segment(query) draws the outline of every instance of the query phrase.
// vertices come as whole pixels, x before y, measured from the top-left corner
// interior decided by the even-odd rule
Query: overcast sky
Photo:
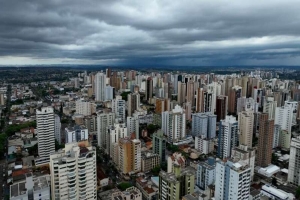
[[[118,65],[190,65],[194,66],[209,65],[300,65],[300,0],[232,0],[228,1],[210,0],[125,0],[121,1],[113,0],[6,0],[0,0],[0,65],[11,64],[95,64]]]

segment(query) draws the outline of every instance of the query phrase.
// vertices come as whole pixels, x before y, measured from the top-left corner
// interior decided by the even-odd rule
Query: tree
[[[161,169],[160,165],[159,165],[155,167],[150,171],[154,174],[152,175],[158,176],[159,173]]]
[[[5,148],[7,139],[7,135],[5,133],[1,133],[3,134],[0,134],[0,155],[4,155],[5,151]]]
[[[123,182],[119,184],[118,187],[121,191],[124,191],[128,188],[132,186],[132,184],[127,182]]]
[[[38,144],[35,144],[35,145],[29,148],[28,149],[28,153],[31,155],[37,155],[38,153]]]
[[[122,92],[121,95],[123,100],[127,101],[128,99],[128,94],[132,93],[130,92]]]
[[[65,147],[65,145],[63,144],[59,144],[57,140],[55,138],[55,149],[56,151]]]
[[[295,195],[298,200],[300,197],[300,185],[296,190],[296,195]]]

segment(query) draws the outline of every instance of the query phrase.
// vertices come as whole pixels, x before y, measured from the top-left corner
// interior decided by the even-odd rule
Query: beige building
[[[239,144],[248,146],[250,149],[252,146],[253,130],[254,116],[253,111],[243,111],[238,114],[239,138]]]
[[[54,154],[50,155],[51,186],[51,193],[52,199],[97,199],[97,188],[96,165],[96,149],[89,145],[88,141],[84,141],[76,143],[70,143],[65,145],[65,148],[59,151]]]
[[[160,165],[160,158],[158,154],[156,154],[149,152],[145,152],[147,153],[143,153],[141,157],[141,171],[144,172],[148,172],[152,170],[154,168]]]
[[[119,153],[118,157],[118,167],[120,171],[124,174],[133,173],[141,171],[141,144],[140,140],[136,139],[131,140],[131,139],[127,137],[125,138],[121,138],[119,139],[118,152]]]

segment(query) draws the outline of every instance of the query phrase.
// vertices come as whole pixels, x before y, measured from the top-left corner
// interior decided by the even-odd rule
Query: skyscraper
[[[251,174],[251,170],[248,165],[247,165],[242,162],[235,162],[230,160],[226,161],[220,161],[217,161],[216,165],[215,198],[217,200],[248,200],[250,195]]]
[[[199,151],[204,154],[208,154],[214,150],[214,142],[213,140],[216,136],[216,115],[214,115],[209,112],[207,113],[199,113],[193,114],[192,121],[192,132],[194,136],[195,134],[195,148]]]
[[[145,97],[147,101],[151,98],[152,98],[153,94],[153,81],[151,77],[149,77],[148,79],[147,77],[146,84]]]
[[[49,162],[50,154],[55,152],[55,126],[54,111],[52,107],[42,107],[41,110],[36,110],[36,114],[37,128],[36,128],[38,139],[38,150],[39,158],[36,159],[35,164],[37,165],[48,164]]]
[[[96,163],[96,149],[90,146],[87,141],[83,141],[79,143],[70,143],[65,145],[65,148],[55,153],[50,155],[51,186],[52,199],[58,200],[61,199],[97,199],[97,190]]]
[[[121,96],[116,96],[116,98],[112,100],[112,112],[116,114],[115,115],[116,119],[122,122],[125,122],[125,102],[126,104],[125,100],[123,100]]]
[[[271,162],[272,155],[272,151],[274,131],[274,120],[270,120],[268,114],[269,113],[261,113],[259,117],[259,123],[260,121],[259,130],[258,144],[257,153],[257,159],[256,164],[259,166],[263,167],[267,167]]]
[[[243,111],[238,114],[239,136],[239,144],[246,145],[250,148],[252,147],[253,129],[254,118],[253,111]]]
[[[228,112],[232,113],[237,114],[237,99],[241,97],[242,95],[242,87],[238,86],[235,86],[231,88],[228,98]]]
[[[98,101],[104,101],[105,99],[105,93],[106,79],[106,75],[104,73],[100,72],[98,72],[95,76],[95,100]]]
[[[186,121],[185,110],[181,107],[178,105],[176,105],[174,109],[171,112],[167,111],[163,112],[162,115],[162,129],[163,131],[167,136],[169,142],[174,142],[186,137]]]
[[[290,149],[289,165],[288,178],[288,182],[296,186],[299,186],[300,184],[300,159],[299,161],[300,153],[300,137],[298,137],[292,139]]]
[[[209,185],[213,185],[215,182],[215,173],[216,173],[215,169],[216,167],[214,158],[208,158],[208,160],[207,161],[198,163],[197,166],[196,180],[196,184],[201,190],[205,190],[207,189]]]
[[[164,163],[166,160],[166,138],[161,130],[159,130],[153,134],[152,145],[152,149],[153,153],[158,154],[160,157],[160,163]]]
[[[217,153],[218,157],[223,158],[227,158],[231,156],[231,154],[232,148],[236,147],[238,143],[238,122],[237,122],[235,117],[233,116],[226,116],[225,120],[221,120],[219,126],[219,132],[218,139],[219,137],[218,144],[218,151]]]
[[[61,123],[60,118],[59,116],[55,114],[55,138],[60,145],[61,143]]]
[[[136,139],[131,140],[130,138],[120,138],[118,148],[119,146],[119,151],[118,166],[119,170],[124,174],[126,174],[130,172],[139,172],[141,169],[141,144],[140,140]]]
[[[98,113],[97,116],[97,136],[98,146],[101,148],[105,149],[107,144],[106,137],[107,127],[113,125],[115,121],[115,113]]]
[[[221,121],[219,120],[224,120],[227,114],[228,110],[228,97],[223,95],[219,95],[216,100],[216,108],[217,122]]]
[[[264,113],[268,113],[269,117],[269,119],[275,119],[275,113],[277,105],[277,103],[278,102],[274,101],[274,97],[265,97],[264,101],[263,110]]]
[[[128,94],[128,99],[127,103],[128,111],[128,116],[133,116],[131,115],[135,112],[134,111],[138,109],[140,105],[140,94],[138,93],[132,93]]]

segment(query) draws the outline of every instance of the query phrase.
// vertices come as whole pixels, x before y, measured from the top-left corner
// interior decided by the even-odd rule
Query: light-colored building
[[[84,140],[88,140],[89,138],[89,133],[87,128],[83,126],[75,125],[77,126],[71,127],[66,127],[65,130],[65,143],[71,143],[78,142]]]
[[[94,90],[95,92],[95,100],[99,102],[105,100],[105,93],[106,79],[106,75],[104,73],[100,72],[98,72],[95,76],[95,81],[94,79],[95,88],[94,86],[95,90]]]
[[[291,200],[295,199],[295,196],[293,194],[285,192],[285,191],[278,189],[269,185],[263,185],[261,189],[261,195],[267,199],[285,200]],[[265,198],[260,198],[263,199]]]
[[[128,116],[127,119],[127,126],[129,135],[133,133],[135,133],[136,139],[139,139],[139,118],[136,116],[130,117],[132,116]]]
[[[35,200],[50,200],[50,179],[51,181],[50,175],[47,175],[35,177],[34,178],[32,173],[27,173],[26,175],[25,173],[26,179],[21,181],[20,181],[13,183],[15,184],[10,185],[10,200],[26,200],[30,199]]]
[[[36,159],[35,164],[38,165],[48,164],[49,162],[50,154],[55,152],[55,126],[54,111],[52,107],[42,107],[41,110],[36,110],[36,117],[37,125],[36,132],[38,139],[38,150],[39,158]]]
[[[114,152],[114,144],[116,144],[118,143],[120,138],[124,138],[128,136],[128,130],[125,123],[116,123],[112,126],[107,127],[106,142],[106,153],[112,157],[114,157],[114,154],[117,152]]]
[[[288,104],[287,104],[283,107],[278,107],[276,108],[275,117],[275,121],[274,123],[279,125],[281,126],[281,130],[285,130],[289,132],[287,133],[291,133],[291,130],[293,118],[293,109],[292,105]]]
[[[192,114],[192,131],[193,135],[203,138],[209,138],[207,139],[215,138],[216,136],[216,120],[217,116],[208,112],[206,113],[198,113]]]
[[[125,122],[126,118],[125,117],[125,103],[126,103],[124,99],[123,101],[121,96],[116,96],[116,98],[112,100],[112,112],[115,113],[115,117],[117,120],[121,122]]]
[[[217,161],[216,166],[216,170],[215,193],[215,200],[228,200],[232,199],[237,200],[248,200],[250,195],[251,174],[251,170],[248,165],[245,165],[245,164],[241,162],[223,161],[219,160],[221,161]]]
[[[239,144],[246,145],[251,148],[252,146],[253,130],[254,122],[254,118],[253,111],[243,111],[239,113],[238,112],[238,117],[239,135]]]
[[[196,167],[197,167],[196,178],[196,184],[200,189],[204,191],[207,190],[209,185],[214,185],[215,181],[215,167],[216,167],[214,158],[208,158],[208,160],[204,162],[199,162]]]
[[[242,145],[240,143],[239,147],[236,147],[232,149],[232,154],[231,156],[234,161],[240,161],[247,164],[250,167],[251,171],[251,180],[253,180],[254,173],[255,161],[255,149],[249,148],[248,146]]]
[[[107,127],[111,126],[114,124],[115,120],[115,113],[107,112],[109,113],[98,113],[97,116],[97,138],[98,146],[103,149],[106,149],[106,145],[107,143],[106,139]]]
[[[65,148],[55,153],[50,156],[51,185],[51,193],[52,199],[58,200],[61,199],[97,199],[97,192],[96,159],[96,149],[89,145],[87,141],[83,141],[78,143],[70,143],[65,145]]]
[[[90,115],[96,111],[96,104],[85,100],[77,100],[76,103],[76,114],[80,114],[85,116],[89,116]]]
[[[121,172],[121,173],[126,174],[140,172],[141,170],[141,144],[140,140],[136,139],[131,140],[130,138],[121,138],[119,139],[118,150],[118,154],[119,152],[118,159],[118,167]]]
[[[218,156],[221,158],[227,158],[231,156],[231,152],[233,148],[237,146],[238,142],[238,122],[234,116],[226,116],[225,120],[221,120],[219,126],[219,132],[218,139],[219,137],[218,144]]]
[[[55,139],[59,142],[57,143],[61,144],[61,123],[60,118],[59,116],[55,114]]]
[[[268,113],[269,119],[275,119],[275,113],[277,106],[277,101],[274,100],[274,97],[265,97],[264,102],[263,111],[264,113]]]
[[[114,94],[115,88],[109,85],[107,86],[105,86],[105,101],[109,101],[113,99],[114,98]]]
[[[298,137],[292,139],[290,149],[289,165],[288,178],[288,182],[296,186],[299,186],[300,184],[300,173],[299,175],[300,167],[300,158],[299,160],[300,154],[300,137]]]
[[[122,199],[127,200],[142,200],[142,195],[141,191],[137,188],[133,186],[129,188],[128,188],[124,191],[123,192],[119,191],[112,194],[111,196],[111,200],[124,200]]]
[[[181,107],[178,105],[176,105],[174,109],[171,112],[167,111],[163,112],[162,115],[162,129],[165,135],[166,133],[167,137],[167,138],[169,142],[175,142],[186,137],[186,121],[185,110]]]

